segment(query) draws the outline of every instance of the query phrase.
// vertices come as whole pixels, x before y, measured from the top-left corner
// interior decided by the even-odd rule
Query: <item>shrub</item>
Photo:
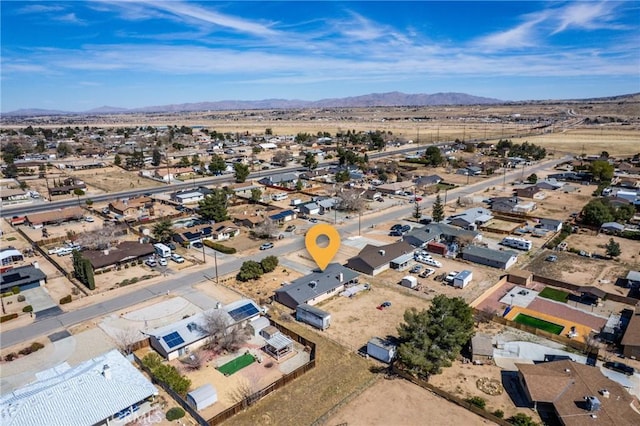
[[[476,396],[472,396],[474,397],[467,398],[465,401],[479,408],[484,409],[486,406],[486,401],[484,398]]]
[[[125,264],[124,267],[126,269],[128,269],[130,267],[129,264]]]
[[[492,414],[497,417],[501,419],[504,417],[504,411],[499,409],[496,409]]]
[[[101,270],[97,270],[99,271],[95,271],[94,274],[95,275],[99,275],[103,273]]]
[[[141,265],[143,262],[143,260],[142,259],[138,259],[137,261],[137,265]]]
[[[19,302],[24,302],[26,299],[24,295],[18,295],[17,300]]]
[[[185,412],[182,408],[178,407],[172,407],[166,414],[166,420],[171,421],[179,419],[185,416]]]
[[[130,284],[130,283],[129,279],[124,279],[123,281],[118,284],[121,286],[125,286]]]
[[[30,346],[31,351],[34,352],[35,352],[45,347],[44,346],[42,343],[37,342],[33,342]]]
[[[130,279],[130,284],[134,284],[134,283],[138,282],[139,278],[138,277],[134,277]]]
[[[32,305],[28,305],[23,307],[22,312],[26,313],[30,313],[33,312],[33,308]]]
[[[517,414],[509,418],[507,421],[513,425],[518,426],[538,426],[538,423],[534,422],[532,418],[529,416],[523,413],[517,413]]]
[[[17,358],[18,356],[18,354],[14,352],[12,352],[8,354],[4,357],[4,360],[7,362],[9,362]]]
[[[18,314],[16,313],[11,313],[13,314],[8,314],[1,317],[0,318],[0,323],[1,323],[14,319],[18,317]]]
[[[208,240],[204,240],[202,243],[208,247],[225,254],[235,254],[237,250],[235,248],[222,245],[223,244],[213,242]]]
[[[11,288],[11,292],[15,295],[15,294],[19,294],[20,292],[20,287],[18,286],[14,286]]]
[[[72,296],[70,295],[68,295],[60,299],[59,303],[62,304],[67,304],[71,302],[72,300]]]
[[[175,392],[183,396],[187,393],[191,385],[191,380],[181,375],[179,371],[174,367],[163,363],[159,355],[154,353],[150,353],[143,358],[142,362],[144,366],[148,368],[152,376],[157,380],[165,383]]]
[[[262,268],[265,273],[271,272],[275,270],[278,264],[278,259],[277,257],[272,255],[273,256],[268,256],[261,260],[260,264],[261,264]]]
[[[1,296],[2,298],[11,296],[14,294],[10,291],[8,292],[2,293]]]
[[[243,262],[243,263],[236,277],[240,281],[244,282],[257,279],[262,276],[264,272],[260,263],[251,260]]]

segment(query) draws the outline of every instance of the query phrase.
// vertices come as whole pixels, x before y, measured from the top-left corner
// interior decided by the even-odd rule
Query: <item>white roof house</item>
[[[11,393],[4,395],[0,398],[0,422],[3,426],[78,425],[91,425],[101,423],[118,413],[158,393],[150,381],[115,349],[102,355],[82,363],[72,368],[66,363],[39,373],[36,381]]]

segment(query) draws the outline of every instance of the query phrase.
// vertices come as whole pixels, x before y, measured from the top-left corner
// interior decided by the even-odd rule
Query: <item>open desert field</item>
[[[82,170],[68,172],[68,176],[73,176],[78,178],[85,182],[90,187],[98,191],[90,191],[96,193],[100,192],[105,193],[123,191],[129,190],[133,188],[148,188],[162,186],[162,183],[138,176],[135,172],[130,172],[118,167],[111,166],[102,169]]]

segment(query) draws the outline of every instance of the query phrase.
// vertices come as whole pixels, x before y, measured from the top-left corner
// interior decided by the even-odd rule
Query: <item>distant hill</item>
[[[235,110],[287,109],[302,108],[324,108],[413,106],[501,104],[509,102],[498,99],[474,96],[469,94],[452,92],[429,94],[408,94],[400,92],[388,92],[386,93],[374,93],[360,96],[340,98],[331,98],[313,101],[278,99],[269,99],[250,101],[231,100],[151,106],[129,109],[110,106],[104,106],[85,111],[78,112],[38,109],[22,109],[1,114],[6,117],[27,116],[82,115],[98,115],[157,112],[162,113]],[[637,98],[638,94],[623,95],[591,99],[575,100],[565,100],[570,102],[593,101],[629,100]],[[550,102],[550,101],[532,101],[516,103],[527,103]],[[560,100],[553,102],[564,102]]]

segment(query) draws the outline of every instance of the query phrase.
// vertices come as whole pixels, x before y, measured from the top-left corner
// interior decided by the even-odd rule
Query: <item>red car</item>
[[[418,202],[422,201],[424,199],[421,197],[415,197],[415,201]]]

